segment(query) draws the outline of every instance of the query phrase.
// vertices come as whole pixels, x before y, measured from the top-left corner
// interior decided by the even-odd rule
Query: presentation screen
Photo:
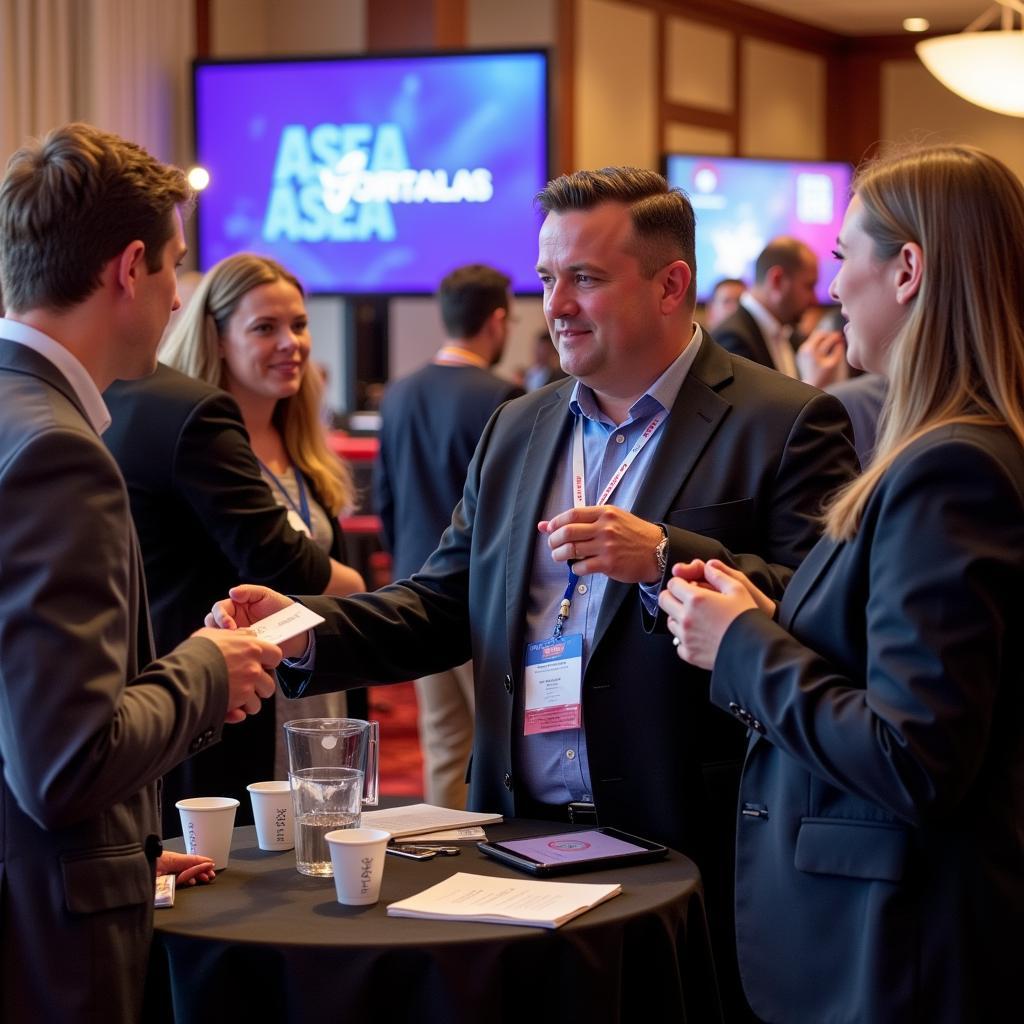
[[[753,283],[755,259],[771,239],[782,234],[795,237],[809,245],[819,259],[818,302],[824,304],[832,303],[827,290],[839,266],[832,254],[850,196],[851,166],[844,163],[806,162],[670,154],[664,159],[665,173],[671,184],[682,188],[689,196],[697,218],[697,288],[699,302],[709,299],[715,281],[727,276]]]
[[[282,261],[314,293],[369,294],[430,294],[448,271],[461,264],[483,261],[510,275],[515,292],[539,293],[536,272],[538,218],[531,201],[548,180],[548,74],[546,53],[536,50],[271,61],[195,62],[194,67],[196,158],[211,176],[198,207],[198,253],[201,270],[240,249],[261,253]]]

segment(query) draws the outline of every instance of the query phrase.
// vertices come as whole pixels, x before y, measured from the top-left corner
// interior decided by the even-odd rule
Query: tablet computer
[[[649,862],[665,856],[669,850],[665,846],[612,828],[600,827],[593,829],[564,833],[541,835],[530,838],[500,842],[482,842],[477,845],[484,854],[531,874],[545,876],[599,869],[632,863]]]

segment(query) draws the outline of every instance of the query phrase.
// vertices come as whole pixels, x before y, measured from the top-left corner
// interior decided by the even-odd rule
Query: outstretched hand
[[[230,630],[247,628],[276,612],[296,603],[291,598],[265,587],[249,584],[243,584],[229,589],[229,597],[215,603],[203,622],[208,627]],[[306,651],[309,641],[309,633],[307,632],[283,642],[279,648],[284,658],[299,658]]]

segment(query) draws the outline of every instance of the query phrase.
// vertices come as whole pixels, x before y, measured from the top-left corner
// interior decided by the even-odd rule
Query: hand
[[[661,527],[643,520],[616,506],[604,505],[575,508],[562,513],[551,520],[538,522],[538,530],[548,535],[548,543],[554,560],[559,563],[574,560],[573,571],[579,576],[601,573],[621,582],[632,583],[657,583],[662,578],[657,566],[655,551],[663,536]]]
[[[233,630],[248,627],[274,613],[294,603],[292,599],[265,587],[244,584],[229,589],[229,598],[217,602],[205,618],[204,623],[207,627]]]
[[[224,720],[232,724],[242,721],[247,715],[257,713],[260,709],[262,701],[274,693],[276,686],[275,678],[266,670],[275,668],[282,658],[282,650],[277,646],[259,638],[247,630],[204,628],[195,632],[193,636],[203,637],[216,645],[224,658],[228,672],[228,711]]]
[[[849,373],[849,368],[845,358],[846,352],[845,338],[841,331],[814,330],[800,346],[795,355],[798,371],[802,380],[816,387],[822,388],[846,379]]]
[[[156,864],[156,875],[176,874],[177,885],[194,885],[199,881],[204,883],[213,881],[215,877],[214,862],[208,857],[197,855],[192,855],[170,851],[166,851],[158,857]]]
[[[721,563],[709,562],[704,566],[704,586],[674,574],[659,596],[659,605],[668,617],[668,629],[678,640],[677,651],[681,659],[700,668],[712,669],[724,634],[733,621],[746,610],[758,608],[754,597],[744,584],[723,570]]]
[[[715,590],[705,578],[705,568],[709,566],[725,574],[744,586],[755,602],[758,609],[771,618],[775,615],[776,603],[757,587],[744,573],[716,559],[711,560],[705,564],[701,559],[694,559],[687,563],[677,563],[671,567],[671,575],[676,578],[686,580],[706,589]]]

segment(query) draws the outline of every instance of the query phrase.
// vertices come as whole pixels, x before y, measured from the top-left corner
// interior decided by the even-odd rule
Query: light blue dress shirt
[[[582,417],[587,505],[594,505],[612,476],[657,412],[671,410],[702,341],[702,331],[697,325],[690,344],[634,404],[622,424],[614,424],[600,411],[592,389],[578,381],[568,405],[572,417]],[[513,749],[517,783],[536,802],[557,804],[593,800],[584,722],[581,728],[524,736],[524,686],[517,687],[514,721]],[[537,533],[527,605],[526,643],[533,643],[551,637],[568,576],[566,563],[553,561],[546,535]],[[584,674],[609,577],[592,573],[578,580],[564,634],[583,634],[583,667]],[[607,503],[630,510],[666,429],[667,416],[634,460]],[[572,508],[572,437],[557,465],[541,519],[548,520]],[[659,584],[640,588],[647,609],[655,610]]]

